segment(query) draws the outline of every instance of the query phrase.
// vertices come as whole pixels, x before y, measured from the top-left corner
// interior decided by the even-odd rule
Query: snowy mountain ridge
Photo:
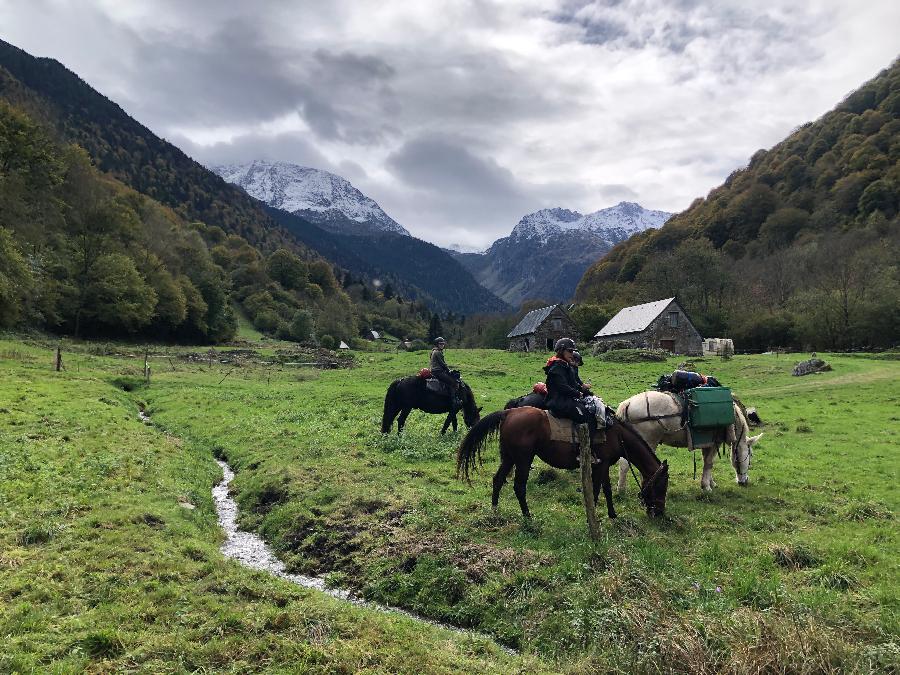
[[[376,202],[362,193],[344,178],[326,171],[284,162],[255,160],[244,164],[220,165],[208,167],[228,182],[238,185],[253,197],[262,201],[272,207],[298,215],[328,230],[345,233],[355,233],[390,232],[410,236],[408,231],[384,212]]]
[[[660,227],[671,217],[671,213],[645,209],[636,203],[623,201],[616,205],[584,215],[576,211],[560,208],[544,209],[524,216],[514,228],[509,236],[511,240],[528,239],[536,239],[545,243],[552,237],[567,231],[577,230],[590,232],[611,243],[617,243],[636,233],[647,229]]]

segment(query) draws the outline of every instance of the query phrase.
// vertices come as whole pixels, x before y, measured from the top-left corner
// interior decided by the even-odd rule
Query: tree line
[[[277,247],[267,254],[237,234],[228,234],[220,226],[185,220],[176,211],[128,187],[94,167],[88,154],[77,145],[59,143],[22,111],[0,101],[0,328],[30,327],[83,337],[136,337],[185,342],[220,342],[234,337],[237,325],[235,307],[264,333],[299,342],[334,344],[357,337],[360,325],[387,326],[396,331],[424,334],[429,312],[422,304],[406,303],[388,289],[376,290],[369,281],[352,278],[319,257],[302,258],[295,249]]]

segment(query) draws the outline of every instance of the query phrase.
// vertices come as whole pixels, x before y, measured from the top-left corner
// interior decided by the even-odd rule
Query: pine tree
[[[438,337],[442,335],[443,331],[443,327],[440,319],[437,314],[433,314],[431,317],[428,330],[428,342],[431,343]]]

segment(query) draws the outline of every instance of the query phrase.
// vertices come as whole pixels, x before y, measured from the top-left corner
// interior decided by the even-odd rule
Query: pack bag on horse
[[[440,434],[445,434],[451,423],[454,431],[458,430],[457,413],[462,408],[465,425],[470,429],[480,418],[481,408],[476,406],[474,395],[471,389],[460,377],[459,370],[449,370],[443,356],[443,351],[446,341],[442,338],[437,338],[431,358],[431,368],[423,368],[417,376],[409,377],[394,381],[389,387],[385,397],[382,425],[382,433],[389,433],[397,416],[398,433],[402,431],[408,416],[413,408],[429,413],[438,414],[448,413]]]
[[[546,409],[547,388],[545,382],[536,382],[533,387],[531,392],[518,398],[510,399],[504,407],[505,410],[529,406],[541,409]]]
[[[659,390],[640,393],[622,402],[616,412],[616,417],[630,423],[655,451],[659,444],[703,450],[704,463],[700,487],[705,491],[710,491],[715,487],[712,472],[718,449],[726,444],[731,446],[731,460],[737,484],[747,487],[753,447],[763,434],[750,437],[748,421],[739,402],[734,399],[730,389],[720,386],[715,378],[686,371],[676,371],[670,376],[662,376],[658,383]],[[620,462],[618,488],[622,492],[627,482],[627,463]]]

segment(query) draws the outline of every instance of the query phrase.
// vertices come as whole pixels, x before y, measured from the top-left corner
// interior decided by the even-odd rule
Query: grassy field
[[[428,354],[357,353],[358,368],[333,371],[227,364],[159,360],[150,386],[139,385],[139,359],[89,354],[90,346],[69,357],[65,374],[50,373],[48,349],[11,341],[0,343],[5,412],[0,417],[0,493],[6,497],[0,522],[0,635],[9,635],[15,648],[0,656],[0,671],[63,664],[70,669],[135,667],[162,670],[285,667],[339,670],[548,670],[575,672],[873,672],[897,669],[900,662],[898,507],[900,362],[826,354],[834,372],[793,379],[791,355],[738,356],[728,362],[695,360],[697,367],[727,383],[768,422],[755,450],[749,489],[736,486],[727,459],[716,464],[717,491],[702,494],[687,450],[665,449],[671,473],[667,518],[650,522],[638,504],[633,485],[618,501],[619,519],[604,522],[602,542],[588,543],[577,475],[535,464],[528,489],[534,522],[523,523],[510,485],[503,490],[499,515],[489,512],[490,478],[496,467],[496,447],[487,453],[485,469],[469,486],[454,479],[455,449],[461,435],[437,436],[442,419],[413,412],[402,437],[379,434],[382,401],[388,383],[423,366]],[[240,569],[220,557],[209,489],[218,477],[213,454],[227,459],[237,473],[234,484],[245,527],[259,531],[297,573],[327,573],[332,583],[455,625],[476,628],[525,653],[524,660],[508,656],[482,640],[460,638],[404,620],[342,607],[337,602]],[[541,356],[450,349],[447,360],[460,367],[487,413],[527,390],[541,375]],[[581,372],[611,405],[645,388],[680,362],[618,365],[589,358]],[[136,422],[136,403],[144,404],[165,434]]]

